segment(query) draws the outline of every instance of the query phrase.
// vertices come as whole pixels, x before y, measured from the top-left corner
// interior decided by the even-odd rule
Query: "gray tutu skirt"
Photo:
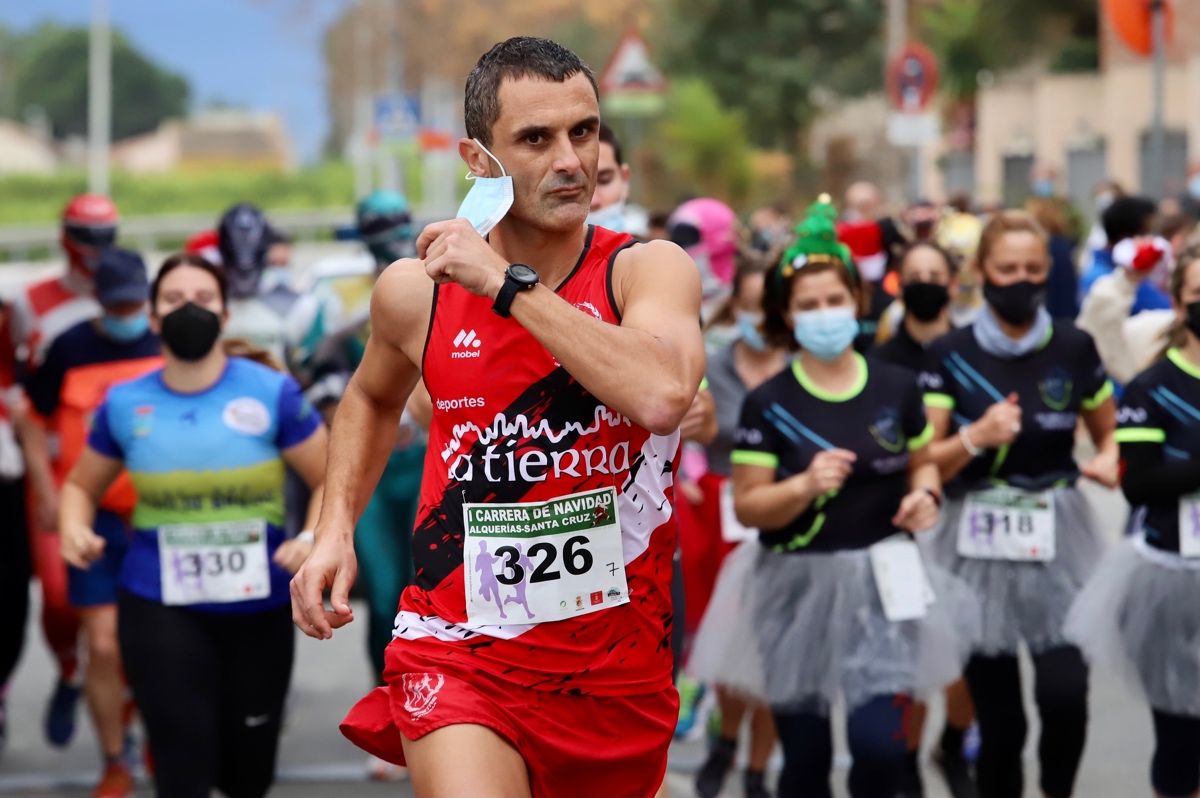
[[[1075,487],[1054,489],[1055,557],[1048,561],[1011,561],[966,558],[958,554],[958,528],[967,502],[961,498],[947,501],[939,530],[918,537],[927,559],[946,569],[969,587],[982,612],[982,629],[974,653],[991,656],[1016,654],[1022,639],[1033,653],[1039,653],[1068,643],[1063,630],[1067,612],[1101,558],[1104,547],[1086,497]]]
[[[967,587],[944,571],[926,562],[926,574],[936,597],[922,619],[897,622],[887,620],[875,583],[868,550],[786,555],[765,549],[756,541],[746,541],[727,557],[693,645],[688,671],[694,678],[724,686],[782,709],[831,705],[840,693],[851,710],[877,695],[894,693],[923,695],[934,692],[957,679],[978,633],[980,615]]]
[[[1200,561],[1152,548],[1139,536],[1124,540],[1109,553],[1072,606],[1066,624],[1066,633],[1096,667],[1117,674],[1157,710],[1200,718]]]

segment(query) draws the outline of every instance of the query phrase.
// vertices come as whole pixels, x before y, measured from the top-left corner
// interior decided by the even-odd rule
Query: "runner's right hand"
[[[1022,421],[1022,414],[1017,393],[1012,393],[1004,400],[996,403],[989,407],[981,419],[970,425],[969,434],[974,445],[986,449],[992,449],[1011,444],[1019,434]]]
[[[293,621],[298,628],[307,635],[316,639],[330,639],[334,630],[353,621],[353,611],[349,603],[349,593],[356,577],[357,567],[352,536],[340,536],[333,530],[324,531],[318,526],[316,533],[317,541],[310,555],[290,582]],[[329,588],[332,610],[325,608],[324,591]]]
[[[60,544],[63,558],[68,564],[85,571],[92,564],[103,556],[106,546],[106,541],[91,529],[85,526],[66,526],[60,532]]]
[[[848,450],[836,448],[819,452],[810,463],[809,467],[800,475],[805,481],[806,493],[814,497],[818,497],[830,492],[840,490],[851,473],[856,459],[856,454]]]

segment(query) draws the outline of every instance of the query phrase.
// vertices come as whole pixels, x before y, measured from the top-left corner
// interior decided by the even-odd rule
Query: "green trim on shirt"
[[[1166,435],[1165,430],[1156,428],[1119,428],[1114,433],[1114,438],[1117,443],[1165,443]]]
[[[731,463],[738,465],[747,465],[763,467],[774,469],[778,467],[779,463],[779,459],[777,455],[767,452],[763,452],[747,450],[734,450],[731,454]]]
[[[792,372],[799,384],[809,393],[818,399],[829,402],[845,402],[861,394],[868,381],[868,366],[864,357],[856,351],[853,356],[858,369],[858,375],[851,387],[842,392],[833,392],[823,389],[815,384],[805,372],[799,358],[792,360]]]
[[[1105,384],[1101,387],[1093,397],[1083,399],[1082,404],[1082,408],[1086,411],[1091,411],[1096,409],[1114,394],[1114,387],[1111,380],[1105,380]]]
[[[928,422],[921,434],[916,437],[909,440],[907,445],[910,452],[923,448],[931,442],[934,436],[934,429],[932,424]]]

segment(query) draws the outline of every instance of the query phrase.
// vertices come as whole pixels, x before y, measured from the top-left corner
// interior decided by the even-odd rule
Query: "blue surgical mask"
[[[625,232],[625,204],[621,202],[616,202],[604,208],[589,212],[585,222],[617,232]]]
[[[847,307],[836,307],[795,313],[792,315],[795,339],[802,349],[822,360],[833,361],[849,348],[859,331],[859,324],[852,309]]]
[[[1054,196],[1055,189],[1053,181],[1042,179],[1033,182],[1032,187],[1032,191],[1035,196],[1042,198],[1050,198]]]
[[[769,348],[760,330],[763,317],[762,313],[743,311],[736,311],[735,316],[737,328],[741,341],[752,349],[761,352]]]
[[[512,206],[514,198],[513,178],[507,174],[499,160],[477,140],[473,141],[501,168],[502,177],[482,177],[469,173],[466,179],[475,181],[459,207],[456,217],[467,219],[481,236],[487,236],[490,232],[504,217]]]
[[[1196,200],[1200,200],[1200,174],[1195,174],[1189,180],[1187,186],[1189,195]]]
[[[143,312],[131,316],[117,317],[104,315],[100,319],[100,325],[105,334],[114,340],[121,342],[130,342],[141,338],[147,331],[149,327],[148,315]]]

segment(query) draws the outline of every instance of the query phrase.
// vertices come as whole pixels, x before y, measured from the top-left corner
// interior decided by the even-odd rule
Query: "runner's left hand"
[[[494,298],[503,284],[505,271],[509,265],[464,218],[428,224],[417,239],[417,256],[423,261],[426,272],[436,283],[455,282],[474,294]]]
[[[1099,453],[1081,467],[1081,474],[1086,478],[1090,479],[1107,488],[1114,489],[1119,486],[1119,461],[1116,453]]]
[[[312,550],[313,544],[306,540],[293,538],[284,542],[278,547],[272,559],[274,563],[294,575],[300,568]]]
[[[939,509],[933,497],[926,490],[914,490],[904,497],[898,510],[892,521],[895,527],[912,532],[917,532],[930,529],[937,523],[939,515]]]

